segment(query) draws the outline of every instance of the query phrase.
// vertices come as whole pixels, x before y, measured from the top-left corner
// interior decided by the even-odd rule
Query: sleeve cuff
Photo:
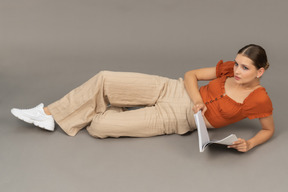
[[[253,115],[248,116],[249,119],[253,119],[260,118],[268,117],[268,116],[272,115],[272,112],[268,113],[265,113]]]

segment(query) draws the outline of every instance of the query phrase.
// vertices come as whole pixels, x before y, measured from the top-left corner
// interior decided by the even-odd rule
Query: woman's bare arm
[[[259,118],[262,128],[255,136],[250,139],[246,141],[246,140],[240,138],[236,141],[235,141],[233,145],[227,146],[230,148],[234,148],[241,152],[246,152],[254,147],[263,143],[270,139],[273,135],[275,130],[273,117],[272,115],[264,118]]]
[[[187,92],[190,98],[194,104],[194,108],[193,109],[195,113],[199,111],[199,110],[203,110],[202,111],[203,116],[204,114],[207,109],[203,101],[199,91],[198,82],[199,81],[204,80],[202,81],[207,81],[212,80],[216,78],[216,67],[213,67],[209,68],[205,68],[194,70],[189,71],[185,73],[184,80],[184,84]]]

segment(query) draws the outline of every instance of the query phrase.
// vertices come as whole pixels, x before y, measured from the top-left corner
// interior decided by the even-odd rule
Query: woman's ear
[[[264,74],[265,70],[263,67],[259,69],[258,68],[257,74],[257,78],[259,78]]]

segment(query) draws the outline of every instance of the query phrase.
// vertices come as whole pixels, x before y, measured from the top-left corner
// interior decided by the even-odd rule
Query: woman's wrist
[[[246,141],[248,142],[247,143],[248,147],[246,148],[248,148],[247,151],[255,147],[254,143],[251,139]]]

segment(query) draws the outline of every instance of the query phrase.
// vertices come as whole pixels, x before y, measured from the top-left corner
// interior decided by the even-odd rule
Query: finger
[[[205,111],[206,113],[207,108],[204,106],[202,110],[202,114],[204,117]]]
[[[243,147],[243,143],[236,143],[234,142],[233,144],[228,146],[228,148],[233,148],[237,149]]]
[[[241,141],[237,141],[233,142],[233,145],[238,145],[244,143]]]
[[[243,152],[243,153],[248,151],[244,149],[240,149],[237,151],[242,152]]]
[[[238,145],[228,145],[228,148],[235,148],[236,150],[237,146]]]
[[[201,106],[199,105],[195,105],[193,108],[194,113],[197,113],[200,109],[201,111]]]
[[[238,149],[245,148],[247,147],[245,143],[241,143],[239,144],[235,144],[231,145],[231,149],[232,148]]]
[[[242,147],[237,149],[239,152],[247,152],[249,150],[245,147]]]
[[[229,145],[228,148],[233,148],[237,150],[238,151],[243,152],[247,152],[248,149],[246,144],[239,144],[235,145]]]
[[[205,105],[203,109],[203,114],[207,111],[207,107]]]
[[[235,144],[240,144],[245,142],[245,140],[240,138],[238,138],[238,140],[232,143]]]
[[[237,146],[229,146],[226,148],[228,148],[231,149],[229,148],[234,149],[238,151],[242,149]]]
[[[196,113],[200,110],[196,108],[198,107],[193,107],[194,114],[195,113]]]
[[[193,112],[196,113],[197,113],[197,108],[195,104],[192,108]]]

